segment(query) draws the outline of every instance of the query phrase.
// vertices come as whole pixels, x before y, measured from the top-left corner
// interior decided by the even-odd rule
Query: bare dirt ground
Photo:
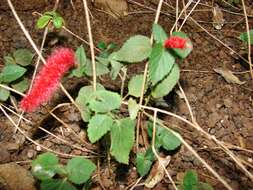
[[[236,73],[237,78],[246,82],[241,85],[228,83],[224,78],[212,69],[217,68],[226,68],[234,72],[248,71],[248,67],[237,55],[213,38],[192,21],[188,19],[182,30],[188,34],[194,45],[193,51],[187,59],[180,63],[181,71],[181,77],[180,82],[185,92],[197,121],[201,128],[221,141],[226,142],[228,147],[242,162],[249,171],[253,172],[253,163],[252,159],[253,149],[253,81],[248,73]],[[76,135],[53,117],[48,114],[48,110],[60,103],[68,102],[67,98],[59,91],[49,104],[32,114],[25,114],[26,118],[30,120],[32,124],[23,123],[21,126],[32,139],[50,149],[64,154],[79,155],[89,155],[89,153],[71,146],[76,145],[93,151],[105,155],[105,149],[100,144],[90,145],[85,132],[85,127],[77,110],[71,105],[57,109],[54,113],[72,129]],[[95,44],[101,41],[107,42],[113,42],[120,45],[133,34],[151,35],[151,29],[157,5],[148,1],[140,1],[128,1],[128,14],[119,18],[114,17],[89,3],[91,15],[91,24]],[[242,6],[229,6],[222,1],[210,1],[206,0],[199,4],[191,16],[206,30],[242,56],[246,55],[247,51],[242,49],[245,45],[237,38],[241,32],[246,31]],[[183,123],[174,118],[163,115],[159,115],[167,124],[177,130],[196,151],[236,190],[248,190],[253,189],[253,183],[228,155],[223,152],[220,147],[216,145],[190,126]],[[0,112],[0,163],[16,162],[28,169],[30,161],[44,150],[25,139],[23,135],[18,132],[14,133],[14,125]],[[19,48],[33,49],[26,39],[8,7],[7,3],[1,1],[0,10],[0,66],[3,67],[3,56]],[[100,162],[100,172],[101,179],[95,177],[92,189],[102,189],[102,185],[106,189],[123,189],[134,184],[138,177],[132,158],[129,166],[120,165],[113,161],[108,169],[108,160],[103,158]],[[178,152],[172,155],[172,159],[167,169],[175,181],[180,180],[180,175],[188,169],[196,169],[201,180],[209,183],[217,190],[225,189],[221,183],[213,176],[203,166],[183,145]],[[40,13],[53,9],[54,2],[33,0],[22,4],[17,3],[15,6],[21,19],[37,45],[41,43],[44,31],[36,29],[35,25],[38,15],[33,14],[34,10]],[[64,17],[67,28],[88,41],[88,37],[83,6],[80,0],[73,1],[75,9],[71,6],[70,1],[60,1],[57,11]],[[54,47],[61,45],[76,48],[83,42],[63,30],[50,33],[45,46],[45,55]],[[186,118],[191,118],[188,109],[183,99],[177,94],[177,88],[167,99],[170,108],[164,108]],[[170,6],[163,5],[162,11],[159,22],[168,33],[175,21],[174,11]],[[63,85],[68,89],[72,96],[76,96],[80,87],[88,83],[87,79],[70,79],[66,78]],[[215,29],[212,23],[212,10],[213,6],[219,6],[222,10],[225,21],[220,30]],[[110,81],[108,77],[101,77],[102,83],[110,90],[120,91],[120,80]],[[135,74],[143,72],[144,65],[132,65],[129,70],[128,79]],[[172,189],[168,179],[166,177],[153,189]],[[250,28],[253,28],[253,13],[252,2],[248,0],[246,4],[250,13],[249,22]],[[42,131],[38,126],[45,128],[54,134],[66,140],[68,144],[64,143],[53,136]],[[61,162],[66,162],[67,158],[61,155]],[[10,101],[3,104],[8,107],[12,105]],[[20,101],[20,96],[14,96],[15,101]],[[145,189],[142,185],[134,189]],[[87,55],[90,49],[86,44]],[[18,117],[11,115],[16,122]],[[99,160],[94,158],[95,163]]]

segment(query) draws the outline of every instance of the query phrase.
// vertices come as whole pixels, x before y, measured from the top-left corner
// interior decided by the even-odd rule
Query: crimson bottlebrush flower
[[[45,65],[42,68],[36,77],[34,83],[30,92],[21,100],[20,105],[21,109],[27,112],[31,112],[35,110],[43,103],[48,101],[59,85],[61,77],[75,64],[75,56],[74,51],[68,48],[58,48],[52,52],[51,56],[49,56],[47,60]]]
[[[170,39],[165,40],[164,45],[166,48],[175,48],[184,49],[186,47],[187,39],[177,36],[173,36],[169,38]]]

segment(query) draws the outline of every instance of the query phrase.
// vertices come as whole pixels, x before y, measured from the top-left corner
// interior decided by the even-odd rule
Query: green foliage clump
[[[35,177],[41,181],[40,188],[42,190],[77,190],[76,185],[82,185],[89,182],[89,180],[93,172],[95,171],[96,167],[90,160],[81,157],[77,157],[73,158],[68,161],[67,165],[63,165],[59,164],[58,158],[55,154],[51,153],[44,153],[39,155],[36,159],[32,161],[32,172]]]

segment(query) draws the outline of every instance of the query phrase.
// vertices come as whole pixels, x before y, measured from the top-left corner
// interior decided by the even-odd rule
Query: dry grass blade
[[[168,164],[170,160],[170,159],[166,158],[165,161],[166,162],[165,164],[162,158],[161,159],[157,152],[155,148],[155,143],[156,131],[157,115],[157,110],[154,110],[153,119],[153,125],[152,142],[152,150],[157,159],[159,163],[159,166],[162,167],[170,181],[172,185],[175,190],[178,190],[177,185],[176,187],[175,183],[170,175],[167,170],[165,166],[165,165],[169,165]],[[170,156],[168,157],[170,158]]]
[[[148,68],[148,61],[145,65],[144,73],[143,76],[143,80],[141,88],[141,94],[139,102],[139,105],[142,105],[143,101],[144,94],[146,81],[147,80]],[[159,0],[159,3],[156,11],[156,15],[155,18],[154,23],[158,23],[159,18],[161,11],[162,6],[163,4],[163,0]],[[135,133],[139,135],[139,132],[140,128],[139,121],[136,129],[138,131]],[[137,150],[138,150],[139,138],[139,136],[137,136],[136,139]],[[150,38],[151,45],[153,42],[153,35],[151,35],[151,40]],[[140,120],[141,114],[139,111],[138,116],[138,120]]]
[[[83,0],[83,2],[86,18],[86,22],[88,30],[89,41],[91,54],[92,67],[93,77],[93,88],[95,92],[96,90],[96,68],[95,59],[94,46],[92,34],[90,21],[88,5],[87,6],[87,1],[85,0]]]
[[[16,124],[12,118],[10,116],[3,108],[0,104],[0,109],[3,113],[10,121],[14,126],[16,130],[20,132],[27,140],[31,142],[37,146],[38,146],[46,150],[47,151],[52,152],[60,156],[65,157],[75,157],[76,155],[62,153],[57,151],[51,150],[53,149],[48,148],[43,145],[42,145],[35,141],[25,134],[25,133],[19,126],[19,124]],[[86,158],[88,158],[87,156]]]
[[[200,0],[198,0],[190,11],[186,16],[183,21],[179,29],[179,31],[180,31],[187,20],[190,16],[191,14],[197,6],[199,4]],[[182,10],[182,12],[183,12],[183,11]]]
[[[232,190],[232,189],[228,183],[210,166],[204,159],[200,157],[198,153],[180,136],[178,134],[171,130],[166,126],[162,123],[158,121],[156,122],[158,123],[167,130],[174,134],[174,135],[178,137],[178,138],[186,147],[201,163],[217,178],[227,189]],[[192,125],[193,125],[192,123],[185,119],[175,114],[171,113],[168,112],[168,114],[181,120]],[[146,106],[142,106],[143,108],[146,107],[146,109],[147,109],[151,110],[155,112],[155,111],[165,113],[167,112],[165,111],[154,108],[147,107]],[[145,114],[149,117],[151,116],[149,114]]]

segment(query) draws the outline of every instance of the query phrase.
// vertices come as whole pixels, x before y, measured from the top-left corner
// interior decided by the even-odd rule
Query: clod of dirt
[[[121,17],[127,15],[128,9],[128,5],[126,1],[127,0],[93,0],[94,6],[98,9],[100,9],[108,13],[117,18],[117,17]]]
[[[10,153],[5,149],[1,147],[0,148],[0,163],[6,163],[10,161],[11,157]]]
[[[14,163],[10,163],[8,164],[4,164],[0,165],[0,186],[2,190],[36,190],[35,183],[35,181],[32,175],[26,170],[22,167]]]
[[[223,17],[223,13],[220,8],[216,6],[215,8],[214,6],[212,13],[213,11],[213,16],[212,21],[213,19],[213,25],[215,29],[220,30],[221,30],[223,26],[225,21]]]

